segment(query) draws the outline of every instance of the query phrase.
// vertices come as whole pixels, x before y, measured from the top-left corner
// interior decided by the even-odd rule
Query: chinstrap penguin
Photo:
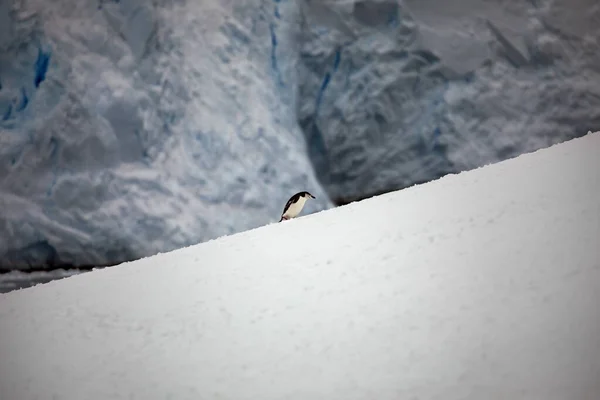
[[[296,217],[300,213],[304,206],[306,200],[311,199],[316,199],[313,195],[306,191],[302,191],[292,196],[287,202],[283,210],[281,218],[279,222],[284,220],[288,220]]]

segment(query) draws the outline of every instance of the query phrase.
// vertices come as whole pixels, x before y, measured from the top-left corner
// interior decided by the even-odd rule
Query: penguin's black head
[[[306,191],[302,191],[304,192],[300,192],[300,196],[307,198],[310,198],[315,199],[315,197],[313,195]]]

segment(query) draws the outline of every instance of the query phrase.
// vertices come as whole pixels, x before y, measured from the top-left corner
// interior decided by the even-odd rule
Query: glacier
[[[277,221],[283,204],[295,191],[308,190],[318,198],[306,207],[308,213],[519,155],[600,129],[600,24],[600,7],[591,0],[532,1],[515,4],[503,1],[463,0],[449,5],[441,1],[328,1],[254,0],[236,1],[124,0],[72,1],[14,0],[0,3],[0,262],[1,268],[107,265],[151,255]]]
[[[307,11],[299,66],[301,78],[298,118],[309,142],[309,154],[322,183],[335,203],[342,204],[510,158],[580,136],[600,126],[600,4],[591,0],[528,1],[524,2],[469,0],[450,2],[434,0],[377,1],[358,0],[331,2],[330,13]]]
[[[0,54],[1,170],[0,264],[4,267],[20,268],[67,265],[106,265],[169,250],[278,220],[285,201],[298,190],[309,190],[318,198],[306,207],[308,212],[332,206],[317,179],[305,150],[304,139],[294,117],[295,82],[294,53],[278,50],[277,45],[293,47],[290,23],[273,24],[273,2],[192,3],[167,1],[150,3],[139,0],[124,1],[72,2],[15,1],[4,4]]]

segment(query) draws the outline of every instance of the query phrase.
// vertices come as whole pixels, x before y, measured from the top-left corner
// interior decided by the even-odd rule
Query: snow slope
[[[590,400],[600,398],[600,248],[600,132],[507,161],[283,223],[279,223],[159,255],[0,296],[0,391],[6,400],[43,398],[80,399],[194,399],[203,398],[240,399],[503,399]]]
[[[504,0],[417,1],[355,0],[246,0],[242,1],[128,0],[16,0],[0,2],[0,236],[0,268],[108,264],[145,256],[263,225],[277,219],[289,195],[307,189],[318,198],[307,206],[307,213],[331,207],[328,197],[341,202],[425,181],[547,146],[600,128],[599,11],[597,0],[508,2]]]

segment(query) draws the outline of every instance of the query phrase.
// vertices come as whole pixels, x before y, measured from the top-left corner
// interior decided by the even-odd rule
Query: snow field
[[[510,160],[294,220],[274,224],[173,251],[0,296],[0,391],[7,400],[45,398],[78,399],[214,399],[387,399],[408,398],[449,399],[595,399],[600,396],[600,249],[600,132]]]

